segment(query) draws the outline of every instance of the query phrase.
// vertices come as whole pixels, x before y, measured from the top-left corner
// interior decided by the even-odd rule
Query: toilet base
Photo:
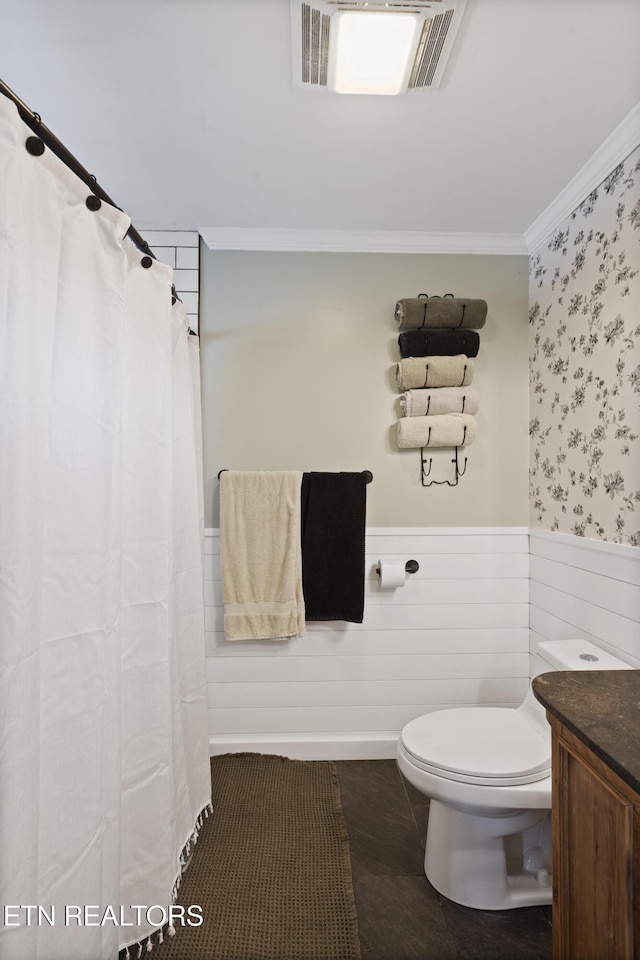
[[[502,815],[484,816],[464,811],[432,799],[430,805],[425,856],[425,874],[435,889],[445,897],[467,907],[488,910],[500,910],[552,903],[549,811],[539,809],[503,811]]]

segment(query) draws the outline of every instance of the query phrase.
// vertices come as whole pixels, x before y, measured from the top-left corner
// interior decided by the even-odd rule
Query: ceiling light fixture
[[[419,18],[410,14],[387,14],[383,12],[344,12],[336,17],[337,37],[333,71],[330,72],[329,83],[336,92],[345,94],[395,95],[406,89],[416,44]]]
[[[291,0],[291,19],[294,86],[298,89],[353,94],[391,95],[421,89],[437,90],[440,85],[462,18],[467,0],[327,0]]]

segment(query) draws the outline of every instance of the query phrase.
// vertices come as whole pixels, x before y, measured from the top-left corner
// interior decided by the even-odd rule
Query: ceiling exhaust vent
[[[390,0],[386,2],[368,0],[291,0],[291,16],[294,88],[299,89],[334,92],[336,88],[336,49],[339,24],[342,16],[355,13],[365,16],[369,14],[404,15],[416,23],[415,35],[401,91],[421,89],[437,90],[440,85],[462,18],[467,0]]]

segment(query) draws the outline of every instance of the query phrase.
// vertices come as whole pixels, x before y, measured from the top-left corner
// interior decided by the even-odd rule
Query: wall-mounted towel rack
[[[475,388],[469,387],[468,393],[462,389],[470,384],[474,376],[474,365],[466,346],[474,358],[479,349],[479,336],[476,332],[469,340],[465,340],[466,332],[481,329],[487,320],[487,303],[483,299],[459,298],[452,293],[431,296],[423,292],[416,296],[396,300],[395,318],[399,326],[398,347],[402,358],[396,365],[396,385],[403,392],[400,403],[404,416],[399,416],[397,428],[398,449],[421,446],[421,483],[424,488],[433,485],[457,486],[467,467],[467,458],[460,460],[459,449],[474,442],[477,428],[475,418],[479,399]],[[450,479],[436,480],[431,478],[434,457],[424,454],[428,446],[452,449],[453,476],[448,469]],[[446,414],[458,415],[464,422],[462,439],[459,440],[459,421],[447,420]],[[428,337],[434,338],[433,346],[439,345],[442,352],[429,348]],[[449,342],[436,338],[448,332]],[[453,338],[458,351],[450,353]],[[460,327],[466,328],[462,333],[452,333]]]
[[[444,299],[448,298],[455,299],[454,294],[450,293],[445,294],[441,297],[434,295],[430,296],[425,293],[419,293],[418,299],[424,298],[425,299]],[[458,328],[463,326],[465,317],[466,304],[462,303],[462,311],[460,323],[458,324]],[[427,311],[427,306],[425,302],[423,326],[426,321]]]
[[[423,388],[428,388],[428,383],[430,362],[426,362],[425,367],[425,378]],[[458,386],[464,386],[467,370],[468,364],[464,364],[461,382]]]
[[[373,475],[371,471],[367,470],[362,471],[363,476],[367,484],[371,483],[373,479]],[[227,468],[223,468],[218,472],[217,477],[219,481],[221,476],[222,472],[227,472]]]
[[[427,487],[433,485],[445,485],[454,486],[458,485],[459,479],[466,472],[467,462],[467,457],[464,458],[464,467],[460,469],[458,458],[458,454],[459,446],[454,447],[454,456],[450,462],[454,465],[455,473],[455,477],[454,481],[448,480],[439,481],[433,480],[425,482],[426,478],[430,475],[432,467],[432,462],[433,458],[426,459],[424,455],[425,447],[421,447],[421,482],[423,487]],[[465,426],[463,436],[463,444],[466,431]],[[428,470],[424,468],[428,462]]]
[[[431,404],[432,394],[428,396],[427,401],[426,408],[423,415],[428,417],[429,413]],[[455,412],[464,413],[465,411],[465,406],[467,398],[465,394],[463,394],[461,400],[461,406],[460,410]]]

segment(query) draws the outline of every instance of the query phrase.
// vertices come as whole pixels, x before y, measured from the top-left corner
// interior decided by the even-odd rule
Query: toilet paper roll
[[[404,563],[378,560],[378,566],[381,589],[395,589],[405,585],[406,572]]]

